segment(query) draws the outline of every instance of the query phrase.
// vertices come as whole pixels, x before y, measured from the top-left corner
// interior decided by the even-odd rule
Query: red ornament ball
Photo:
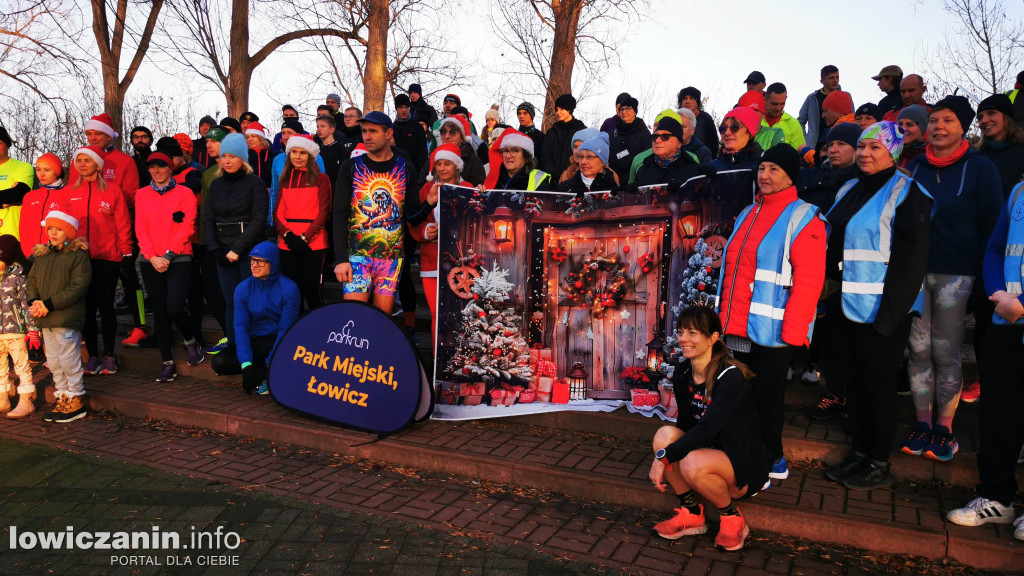
[[[486,312],[482,311],[481,310],[478,314],[478,317],[482,318],[486,316]]]
[[[496,348],[493,350],[493,354],[495,357],[499,357],[502,355],[502,351],[500,349]]]
[[[703,291],[707,288],[706,287],[705,283],[701,282],[698,285],[699,290]]]
[[[706,266],[705,271],[707,274],[711,274],[712,273],[712,269],[711,267],[707,267]]]
[[[474,293],[472,296],[474,300],[478,300],[480,298],[479,294]]]
[[[577,289],[581,289],[583,285],[584,284],[580,281],[576,281],[573,286]]]
[[[464,375],[468,375],[470,374],[470,370],[468,367],[464,367],[462,371]]]
[[[630,247],[628,244],[623,246],[623,253],[627,253],[627,255],[630,251]]]

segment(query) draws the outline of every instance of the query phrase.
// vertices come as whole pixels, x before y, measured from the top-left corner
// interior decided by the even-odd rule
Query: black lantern
[[[582,400],[586,399],[586,381],[588,374],[585,369],[583,363],[575,358],[573,363],[567,374],[570,386],[570,400]]]
[[[513,240],[514,225],[510,209],[506,206],[500,206],[493,212],[493,226],[494,240],[498,245],[511,244]]]
[[[648,351],[647,360],[647,368],[650,372],[657,373],[660,371],[660,366],[663,361],[664,355],[663,349],[665,343],[660,334],[656,332],[653,338],[647,344]]]

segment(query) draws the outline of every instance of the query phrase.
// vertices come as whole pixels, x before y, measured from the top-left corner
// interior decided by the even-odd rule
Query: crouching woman
[[[714,543],[718,549],[733,551],[741,549],[750,531],[734,500],[754,495],[768,478],[769,458],[762,440],[758,413],[748,381],[753,375],[745,365],[731,358],[721,337],[722,325],[712,308],[694,306],[681,311],[677,323],[677,337],[685,359],[675,368],[673,379],[679,413],[676,425],[661,427],[652,441],[655,457],[648,477],[660,492],[670,486],[681,502],[675,517],[655,525],[655,531],[666,540],[705,533],[707,529],[703,507],[697,500],[698,495],[717,508],[721,519],[721,526]]]

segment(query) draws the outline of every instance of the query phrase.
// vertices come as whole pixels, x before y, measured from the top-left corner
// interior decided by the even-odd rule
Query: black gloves
[[[309,245],[297,235],[292,232],[288,232],[282,237],[289,250],[298,254],[303,253],[309,250]]]
[[[185,214],[181,211],[177,211],[172,214],[172,220],[177,223],[182,223],[184,220]]]
[[[243,388],[247,394],[251,395],[267,377],[267,366],[258,366],[250,365],[242,369],[242,376]]]

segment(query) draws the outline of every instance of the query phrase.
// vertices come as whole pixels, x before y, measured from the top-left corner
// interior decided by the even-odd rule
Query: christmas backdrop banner
[[[278,344],[271,361],[268,383],[276,402],[299,412],[348,427],[383,434],[392,433],[411,423],[428,417],[433,406],[432,391],[417,353],[404,330],[378,309],[367,304],[348,301],[320,307],[304,315],[288,330]]]
[[[631,410],[673,418],[675,407],[665,356],[675,352],[672,326],[678,306],[713,301],[721,253],[737,211],[750,202],[751,178],[749,170],[738,174],[696,178],[681,186],[649,186],[636,193],[595,192],[580,196],[568,193],[488,191],[446,186],[441,194],[435,380],[437,404],[432,418],[455,420],[508,416],[561,410],[608,411],[627,405]]]

